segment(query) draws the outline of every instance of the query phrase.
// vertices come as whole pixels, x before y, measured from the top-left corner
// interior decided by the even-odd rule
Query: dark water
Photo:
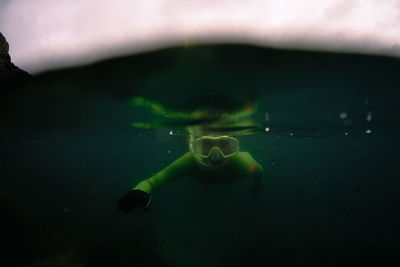
[[[0,145],[0,199],[2,244],[7,244],[0,262],[1,266],[364,266],[390,266],[396,264],[400,237],[399,229],[400,175],[398,155],[399,143],[399,78],[400,63],[398,59],[367,56],[272,50],[258,47],[221,45],[169,49],[141,55],[110,60],[88,66],[37,75],[32,81],[21,88],[10,88],[2,96]],[[128,216],[117,211],[117,200],[132,186],[162,169],[188,150],[184,126],[188,121],[163,119],[164,126],[151,129],[133,128],[130,124],[135,121],[152,121],[160,117],[143,108],[131,106],[131,96],[140,96],[157,101],[172,109],[188,112],[200,108],[231,112],[258,101],[258,108],[252,116],[262,130],[240,137],[241,150],[250,152],[264,167],[267,183],[260,199],[254,200],[250,194],[251,182],[245,180],[223,185],[203,184],[189,177],[184,177],[153,195],[152,208],[146,212],[136,210]]]

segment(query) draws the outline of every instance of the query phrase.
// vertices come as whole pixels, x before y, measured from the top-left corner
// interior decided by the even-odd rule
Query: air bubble
[[[369,122],[372,120],[372,116],[371,112],[368,112],[366,117],[366,121]]]
[[[265,121],[268,122],[269,120],[269,114],[267,111],[265,114]]]

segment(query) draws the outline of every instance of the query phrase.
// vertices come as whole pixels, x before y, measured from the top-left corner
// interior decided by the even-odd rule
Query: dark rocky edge
[[[9,54],[9,45],[6,39],[0,31],[0,85],[7,85],[5,86],[0,86],[1,87],[6,89],[10,89],[12,87],[18,86],[22,82],[28,80],[31,76],[30,74],[14,65],[11,61],[11,58]]]

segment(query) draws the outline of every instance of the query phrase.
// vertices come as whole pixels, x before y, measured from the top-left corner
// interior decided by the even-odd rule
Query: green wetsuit
[[[264,184],[263,176],[264,172],[262,166],[247,152],[239,152],[230,158],[226,164],[217,169],[210,170],[205,167],[199,166],[191,152],[187,152],[187,153],[153,176],[140,182],[132,189],[138,189],[150,194],[154,192],[157,189],[173,181],[178,178],[186,176],[193,177],[207,183],[228,183],[243,178],[253,178],[256,186]]]

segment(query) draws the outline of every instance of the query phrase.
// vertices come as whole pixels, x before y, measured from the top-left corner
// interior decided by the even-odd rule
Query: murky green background
[[[145,54],[115,59],[91,65],[37,75],[31,82],[19,88],[10,87],[1,98],[0,167],[0,201],[2,242],[6,247],[0,262],[2,266],[341,266],[389,265],[396,261],[400,235],[399,231],[400,175],[398,155],[399,143],[399,78],[400,63],[398,59],[368,56],[275,50],[248,46],[220,45],[168,49]],[[141,96],[158,101],[175,110],[190,111],[197,108],[217,108],[230,111],[258,101],[258,108],[253,117],[262,130],[240,138],[241,150],[250,152],[264,167],[267,183],[261,198],[255,201],[250,194],[251,182],[245,180],[226,185],[203,184],[189,177],[184,177],[153,195],[151,210],[144,212],[137,210],[127,216],[117,211],[117,201],[131,186],[159,171],[188,150],[184,120],[153,129],[132,128],[130,124],[135,121],[151,121],[159,118],[143,108],[133,107],[130,103],[131,96]]]

